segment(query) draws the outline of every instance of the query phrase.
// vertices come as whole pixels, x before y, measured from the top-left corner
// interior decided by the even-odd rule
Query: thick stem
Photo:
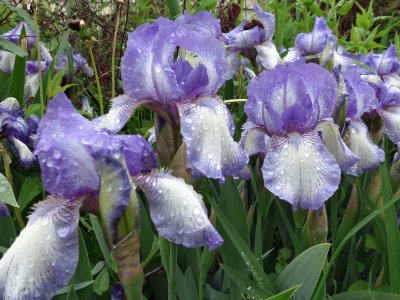
[[[176,299],[175,295],[176,295],[175,291],[176,275],[177,254],[177,245],[172,242],[170,242],[170,247],[169,266],[168,287],[168,300],[174,300]]]

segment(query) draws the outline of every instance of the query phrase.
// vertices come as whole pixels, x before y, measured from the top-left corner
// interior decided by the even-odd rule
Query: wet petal
[[[196,30],[202,31],[207,34],[211,34],[213,36],[217,38],[221,35],[220,21],[214,17],[207,11],[202,11],[194,15],[189,15],[186,10],[183,15],[177,18],[175,22],[178,24],[192,25],[196,27]]]
[[[241,136],[240,145],[249,156],[255,155],[256,154],[261,153],[265,154],[267,150],[270,138],[263,130],[257,127],[248,120],[243,126],[243,130]]]
[[[321,208],[324,202],[328,200],[337,189],[341,179],[340,169],[336,162],[335,158],[331,155],[322,143],[318,135],[314,132],[309,132],[302,135],[294,133],[286,137],[276,136],[271,137],[269,149],[266,155],[262,169],[264,180],[264,185],[273,193],[280,198],[290,203],[295,207],[315,210]]]
[[[400,106],[389,106],[385,108],[384,108],[381,113],[383,119],[384,125],[384,131],[385,133],[393,143],[400,143]]]
[[[273,69],[274,67],[282,62],[281,58],[277,50],[275,45],[271,42],[265,42],[260,45],[256,46],[255,47],[258,53],[257,58],[257,59],[260,63],[265,69]]]
[[[223,103],[217,98],[202,98],[192,104],[184,105],[179,106],[181,125],[181,131],[184,141],[188,147],[188,158],[191,166],[201,172],[205,176],[223,180],[225,176],[234,176],[248,163],[248,156],[240,146],[233,139],[233,121],[229,111]]]
[[[205,34],[200,31],[194,29],[189,31],[187,27],[177,27],[174,32],[171,42],[197,55],[201,58],[201,64],[205,66],[208,78],[208,84],[202,91],[202,96],[211,96],[216,94],[218,90],[224,83],[227,77],[228,66],[225,56],[225,50],[222,42],[221,42],[213,36]]]
[[[79,251],[79,246],[77,229],[79,218],[79,201],[67,201],[56,198],[49,198],[39,203],[31,215],[28,223],[0,261],[0,298],[8,300],[15,299],[51,299],[60,288],[66,285],[74,273],[78,261]]]
[[[160,235],[175,243],[180,244],[192,248],[208,245],[210,250],[214,249],[220,246],[223,241],[221,237],[209,221],[201,195],[195,192],[192,186],[186,184],[183,180],[164,173],[158,173],[154,175],[141,176],[134,179],[137,184],[145,193],[149,201],[151,217]]]
[[[314,27],[311,33],[301,33],[297,35],[295,42],[296,47],[301,51],[303,55],[310,55],[317,54],[321,53],[324,49],[326,42],[327,38],[333,36],[332,31],[328,27],[323,17],[316,17],[315,20]]]
[[[137,106],[141,104],[141,102],[134,99],[125,95],[121,95],[111,100],[112,106],[108,113],[97,118],[92,121],[97,128],[102,129],[108,129],[110,132],[115,133],[119,132],[124,126],[126,124],[133,113]]]
[[[326,121],[321,121],[317,126],[315,130],[320,133],[322,141],[326,147],[329,151],[335,158],[342,171],[349,172],[351,168],[359,159],[359,157],[350,151],[350,150],[343,141],[340,135],[338,126],[332,122]]]
[[[139,27],[133,32],[129,34],[128,39],[127,48],[124,55],[121,60],[121,73],[124,92],[129,96],[139,100],[150,100],[157,101],[165,105],[170,100],[178,99],[183,96],[183,92],[179,87],[174,73],[171,67],[172,66],[173,52],[177,46],[170,42],[176,25],[171,21],[160,18],[153,24],[146,24]]]
[[[130,200],[130,195],[132,187],[130,179],[123,156],[118,152],[100,151],[94,154],[100,177],[99,206],[101,215],[105,229],[105,235],[110,245],[115,245],[121,238],[118,233],[118,223],[129,204]]]
[[[385,154],[383,150],[373,143],[369,135],[368,129],[364,123],[360,121],[352,120],[348,126],[347,131],[343,139],[346,144],[353,153],[357,155],[361,159],[347,172],[350,174],[355,176],[360,175],[366,171],[378,168],[380,163],[385,160]]]

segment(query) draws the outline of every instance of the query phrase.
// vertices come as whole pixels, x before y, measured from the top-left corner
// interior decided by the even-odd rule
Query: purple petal
[[[36,162],[37,161],[35,156],[25,143],[24,143],[16,138],[10,137],[9,138],[10,144],[22,165],[23,167],[28,168],[32,167]]]
[[[125,53],[121,60],[121,70],[122,82],[125,93],[129,96],[139,100],[151,100],[160,102],[164,105],[171,100],[178,99],[183,96],[183,92],[179,87],[174,73],[171,67],[172,63],[173,55],[176,45],[170,43],[176,25],[171,21],[160,18],[153,24],[146,24],[139,27],[133,32],[129,34],[127,48]]]
[[[120,141],[122,145],[122,149],[130,175],[133,176],[137,175],[140,173],[146,173],[158,167],[157,160],[157,156],[154,151],[150,143],[143,138],[142,136],[138,135],[119,135],[115,137]]]
[[[328,27],[323,17],[316,17],[315,20],[314,27],[311,33],[301,33],[297,35],[295,42],[296,47],[301,51],[303,55],[310,55],[317,54],[321,53],[324,49],[327,39],[328,38],[333,36],[332,31]]]
[[[2,202],[0,202],[0,217],[2,217],[9,216],[10,214],[6,204]]]
[[[79,218],[79,201],[67,201],[56,198],[50,198],[37,204],[35,210],[31,215],[28,223],[0,261],[0,299],[51,299],[60,288],[66,285],[74,273],[79,258],[79,246],[77,230]]]
[[[240,63],[239,57],[239,52],[238,52],[233,49],[227,48],[226,51],[226,58],[228,63],[227,80],[232,79],[235,74]]]
[[[189,30],[185,27],[177,27],[174,32],[171,42],[197,55],[201,58],[201,63],[206,67],[208,78],[208,84],[202,91],[202,96],[211,96],[216,94],[218,90],[224,83],[227,78],[228,67],[223,44],[213,36],[208,35],[196,30]]]
[[[189,164],[207,177],[224,180],[224,176],[235,176],[248,163],[248,156],[240,146],[233,139],[233,121],[229,111],[223,103],[217,98],[202,98],[191,104],[178,106],[180,114],[181,126],[181,131],[183,139],[187,146]]]
[[[300,51],[296,48],[289,48],[287,53],[283,59],[283,62],[286,63],[291,62],[295,62],[297,60],[301,59],[302,56],[301,55]]]
[[[20,22],[16,27],[7,32],[2,34],[1,37],[15,44],[17,44],[19,40],[23,25],[25,28],[25,35],[27,38],[27,48],[29,49],[33,47],[36,43],[36,33],[29,26],[29,25],[23,22]]]
[[[125,166],[125,162],[123,156],[118,152],[111,153],[107,151],[100,151],[94,154],[100,178],[99,205],[100,210],[106,237],[110,245],[114,245],[120,241],[122,237],[118,233],[118,224],[120,219],[129,205],[132,186],[129,175]]]
[[[248,22],[244,19],[241,24],[231,31],[227,33],[222,33],[224,43],[236,50],[245,49],[257,45],[261,44],[265,39],[265,30],[258,26],[252,28],[247,30],[246,31],[245,26]]]
[[[220,21],[214,17],[207,11],[202,11],[192,16],[185,11],[183,15],[176,19],[176,24],[188,25],[192,25],[198,30],[211,35],[217,38],[221,35]]]
[[[209,82],[208,79],[208,75],[206,67],[200,63],[194,70],[188,62],[181,59],[177,59],[179,60],[174,64],[173,68],[177,77],[178,82],[179,86],[185,93],[187,99],[191,100],[205,93]]]
[[[335,158],[342,171],[349,172],[352,166],[359,161],[359,157],[350,151],[350,150],[344,143],[340,135],[339,130],[339,126],[335,124],[331,121],[322,121],[317,125],[316,130],[320,134],[322,141],[328,150]]]
[[[362,115],[369,110],[373,103],[377,101],[375,97],[375,90],[367,83],[361,79],[354,68],[352,68],[343,73],[343,77],[345,82],[347,94],[349,95],[348,100],[346,116],[350,118],[355,119],[361,118]]]
[[[271,40],[274,34],[275,30],[275,18],[274,14],[269,13],[262,10],[258,5],[254,4],[253,3],[253,7],[258,17],[259,21],[261,21],[263,28],[265,32],[265,40]]]
[[[369,135],[368,129],[364,123],[360,121],[355,120],[351,120],[346,133],[343,140],[352,152],[357,155],[360,159],[347,173],[355,176],[360,175],[366,171],[375,169],[379,167],[379,164],[385,160],[385,154],[383,150],[373,143]]]
[[[394,144],[400,143],[400,106],[388,106],[382,110],[381,115],[383,119],[384,127],[384,132]]]
[[[276,136],[271,137],[269,149],[266,155],[262,169],[265,187],[278,197],[290,203],[295,207],[316,210],[322,207],[323,203],[329,199],[337,189],[341,179],[340,169],[336,162],[335,158],[331,155],[322,143],[318,135],[314,132],[309,132],[302,135],[294,133],[286,137]]]
[[[381,76],[396,72],[400,69],[400,63],[397,57],[397,51],[395,45],[391,44],[385,52],[381,54],[376,54],[370,53],[367,57],[367,65],[374,69],[375,73]]]
[[[249,156],[251,156],[260,153],[265,154],[267,150],[270,138],[263,130],[257,127],[248,120],[243,126],[243,130],[241,136],[240,145]]]
[[[209,221],[207,216],[206,209],[200,194],[196,193],[190,185],[186,184],[183,180],[164,173],[158,173],[154,175],[141,176],[134,179],[137,184],[145,193],[149,201],[151,218],[160,235],[173,242],[179,244],[192,248],[207,245],[210,250],[214,249],[220,246],[223,242],[222,238]]]
[[[142,102],[136,100],[125,95],[121,95],[111,100],[112,106],[108,113],[97,118],[92,121],[96,128],[101,129],[107,129],[112,133],[116,133],[120,131],[128,121],[134,111]]]

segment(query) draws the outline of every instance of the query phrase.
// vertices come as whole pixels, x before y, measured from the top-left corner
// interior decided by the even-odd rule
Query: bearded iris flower
[[[227,108],[217,95],[217,91],[223,84],[227,77],[227,64],[223,44],[214,37],[213,26],[200,26],[195,20],[199,17],[186,15],[174,22],[160,17],[153,25],[148,24],[142,25],[129,35],[127,48],[121,62],[122,83],[126,95],[117,97],[113,102],[110,112],[96,120],[99,127],[103,127],[116,132],[122,128],[136,107],[142,104],[156,112],[160,119],[156,128],[161,127],[163,122],[167,122],[174,128],[179,129],[187,148],[188,166],[195,174],[223,180],[225,176],[240,176],[248,161],[248,156],[232,138],[234,127],[233,120]],[[179,47],[180,56],[175,60],[174,56],[175,50]]]
[[[302,59],[284,66],[279,65],[273,70],[265,71],[257,78],[252,79],[248,87],[248,100],[245,105],[245,110],[249,120],[245,128],[242,138],[242,143],[247,151],[251,154],[262,152],[266,155],[262,168],[264,184],[273,194],[297,207],[308,209],[319,209],[323,204],[337,189],[340,181],[341,168],[349,167],[358,160],[343,142],[335,126],[330,119],[335,105],[337,85],[333,75],[318,65],[308,64]],[[324,145],[323,141],[329,141],[331,150]],[[324,138],[325,134],[331,138]]]
[[[158,172],[152,169],[157,167],[156,156],[151,147],[142,136],[120,135],[113,134],[109,130],[97,128],[95,123],[86,119],[77,112],[65,95],[61,93],[50,101],[47,112],[39,124],[35,149],[42,171],[42,180],[45,188],[51,195],[47,199],[37,204],[26,227],[0,261],[0,299],[26,298],[33,299],[50,299],[58,289],[66,285],[73,274],[78,260],[78,233],[79,209],[96,205],[100,189],[106,189],[113,193],[103,219],[107,229],[106,236],[111,245],[115,244],[120,238],[117,228],[118,222],[128,205],[133,181],[142,189],[149,199],[150,213],[156,227],[162,236],[177,243],[190,247],[207,245],[212,249],[222,244],[222,238],[209,222],[201,196],[182,180],[162,171]],[[37,246],[28,253],[24,250],[33,243]]]

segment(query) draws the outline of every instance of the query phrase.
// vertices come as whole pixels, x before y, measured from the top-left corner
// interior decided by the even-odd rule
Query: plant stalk
[[[93,41],[89,41],[88,46],[88,48],[95,77],[96,85],[97,87],[98,99],[100,110],[100,115],[103,115],[104,113],[104,107],[101,89],[100,82],[99,78],[95,61],[93,53]]]
[[[117,5],[117,14],[116,18],[114,34],[113,39],[112,58],[111,63],[111,93],[113,99],[115,96],[115,56],[117,40],[118,31],[120,20],[121,9],[121,5],[119,2]]]

